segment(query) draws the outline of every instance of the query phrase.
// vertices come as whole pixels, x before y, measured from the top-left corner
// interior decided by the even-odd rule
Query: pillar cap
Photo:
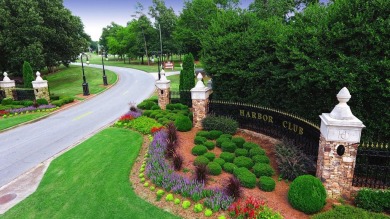
[[[4,72],[3,75],[4,76],[3,80],[4,82],[9,81],[7,82],[11,81],[9,77],[8,76],[7,72]]]
[[[44,81],[40,75],[42,74],[38,71],[36,73],[36,80],[34,81]]]
[[[352,113],[352,112],[350,108],[347,104],[348,101],[350,100],[351,96],[348,89],[345,87],[343,87],[336,96],[339,102],[340,103],[336,105],[330,114],[330,118],[331,117],[338,120],[353,120],[356,118]]]
[[[196,88],[205,88],[206,87],[202,81],[203,77],[201,73],[198,73],[197,78],[198,81],[195,87]]]

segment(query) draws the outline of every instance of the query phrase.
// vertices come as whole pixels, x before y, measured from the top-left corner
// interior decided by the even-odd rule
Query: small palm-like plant
[[[183,160],[182,156],[176,153],[174,153],[173,156],[173,166],[176,171],[177,171],[181,170],[183,162]]]
[[[206,183],[208,170],[207,167],[207,165],[203,164],[199,164],[201,165],[197,165],[195,171],[195,177],[196,181]]]
[[[228,195],[232,197],[236,200],[238,200],[241,196],[242,192],[241,188],[241,184],[239,180],[236,177],[232,176],[227,180],[227,184],[226,184],[224,192]]]

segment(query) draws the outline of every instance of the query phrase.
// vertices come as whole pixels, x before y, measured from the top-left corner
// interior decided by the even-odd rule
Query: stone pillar
[[[3,81],[0,81],[0,89],[3,90],[4,90],[6,98],[12,98],[13,100],[13,92],[12,92],[15,88],[15,82],[14,80],[10,80],[7,73],[5,72],[4,71],[4,76]]]
[[[193,112],[193,123],[194,127],[201,128],[202,128],[202,126],[201,122],[206,116],[208,112],[209,96],[212,92],[211,88],[206,87],[202,81],[203,76],[200,72],[197,77],[198,81],[196,85],[191,91],[192,104]]]
[[[337,97],[339,104],[335,106],[331,113],[324,113],[320,115],[321,121],[321,125],[320,129],[321,133],[319,144],[318,158],[317,163],[317,170],[316,174],[321,180],[327,192],[328,197],[333,198],[337,198],[341,197],[347,199],[351,199],[352,183],[358,146],[360,142],[362,128],[365,127],[361,121],[353,115],[350,108],[347,104],[351,96],[347,88],[343,87],[337,95]]]
[[[167,80],[165,73],[162,72],[162,74],[160,80],[156,81],[156,85],[158,89],[158,103],[161,109],[165,110],[166,109],[166,105],[170,103],[170,80]]]
[[[43,80],[40,76],[40,73],[38,72],[36,72],[36,76],[37,76],[35,81],[32,81],[33,88],[34,90],[35,98],[38,99],[46,99],[49,103],[50,99],[49,93],[47,80]]]

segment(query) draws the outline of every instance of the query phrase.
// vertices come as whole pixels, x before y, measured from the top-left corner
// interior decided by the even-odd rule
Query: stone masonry
[[[10,80],[7,73],[5,72],[4,71],[4,76],[3,81],[0,81],[0,87],[3,91],[4,90],[6,98],[12,98],[13,100],[13,91],[15,88],[15,82],[14,80]]]
[[[160,72],[162,73],[160,80],[156,81],[156,85],[158,89],[158,103],[161,109],[164,110],[166,109],[167,104],[171,103],[170,102],[170,80],[167,80],[166,75],[165,77],[164,71]]]
[[[191,91],[192,104],[193,112],[193,123],[194,127],[201,128],[202,128],[202,126],[201,122],[206,116],[208,111],[209,97],[212,91],[211,88],[205,86],[202,80],[203,76],[200,72],[197,77],[198,81],[196,85]]]
[[[45,99],[48,101],[50,101],[50,97],[49,93],[47,80],[43,80],[40,76],[40,73],[38,72],[37,71],[36,76],[37,76],[35,81],[32,81],[33,86],[34,90],[35,98],[38,99]]]

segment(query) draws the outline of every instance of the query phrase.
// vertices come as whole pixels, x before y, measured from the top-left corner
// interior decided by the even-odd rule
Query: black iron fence
[[[286,138],[290,141],[313,160],[316,163],[318,155],[319,140],[320,134],[320,130],[318,126],[308,121],[297,116],[293,115],[277,110],[250,104],[226,102],[226,101],[211,100],[209,104],[209,114],[215,114],[230,117],[238,121],[240,128],[246,129],[262,133],[269,136],[280,139]]]
[[[12,93],[14,100],[35,100],[35,98],[34,89],[17,88],[13,90]]]
[[[4,90],[0,90],[0,101],[6,97],[5,92]]]
[[[181,103],[188,106],[188,107],[192,107],[191,91],[189,90],[182,90],[180,91],[171,91],[170,94],[170,102],[173,103]]]
[[[390,145],[386,144],[372,143],[361,143],[358,148],[355,167],[353,181],[352,185],[359,187],[367,187],[381,189],[385,189],[390,188]]]

